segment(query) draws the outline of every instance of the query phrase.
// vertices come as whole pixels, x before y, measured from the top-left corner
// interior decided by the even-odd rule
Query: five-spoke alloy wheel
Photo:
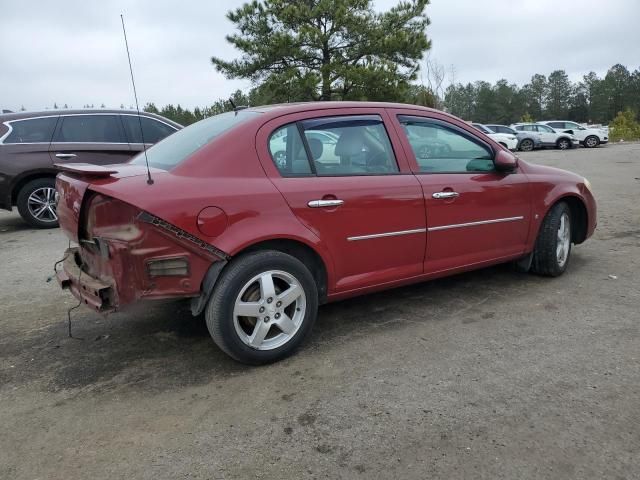
[[[279,251],[263,250],[246,254],[234,259],[224,270],[215,287],[206,309],[205,316],[208,328],[216,344],[224,351],[237,360],[249,364],[263,364],[282,359],[294,351],[310,331],[317,316],[318,298],[316,283],[308,268],[297,258]]]

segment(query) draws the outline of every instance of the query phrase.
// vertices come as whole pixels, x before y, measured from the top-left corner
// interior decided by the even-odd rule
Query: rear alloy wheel
[[[522,151],[532,151],[534,147],[534,142],[530,139],[524,139],[520,144],[519,149]]]
[[[257,365],[279,360],[291,354],[299,346],[310,331],[317,316],[318,301],[317,288],[313,277],[305,265],[296,258],[278,251],[258,251],[235,259],[224,271],[215,288],[205,312],[207,326],[216,344],[229,355],[240,362]]]
[[[599,146],[600,142],[599,138],[597,136],[593,135],[592,136],[588,136],[584,141],[584,146],[588,148],[594,148],[598,146]]]
[[[561,150],[565,150],[571,148],[571,143],[569,139],[565,138],[561,138],[557,143],[557,148]]]
[[[55,193],[55,179],[51,178],[40,178],[27,183],[20,191],[17,198],[17,206],[20,214],[25,221],[31,225],[38,228],[53,228],[58,226],[58,218],[56,210]]]
[[[553,207],[544,219],[536,242],[531,269],[536,273],[547,276],[560,276],[566,269],[569,261],[571,250],[571,214],[569,206],[564,202],[560,202]]]

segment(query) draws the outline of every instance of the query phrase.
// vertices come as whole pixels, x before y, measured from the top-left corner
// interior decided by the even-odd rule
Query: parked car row
[[[603,128],[588,128],[571,121],[562,121],[553,120],[534,123],[515,123],[510,126],[495,124],[487,124],[471,123],[474,127],[491,137],[510,150],[528,151],[539,148],[549,148],[568,149],[581,145],[587,148],[593,148],[608,143],[608,131]],[[516,146],[512,147],[508,140],[514,137],[518,139]]]
[[[15,205],[23,219],[33,226],[41,228],[57,227],[58,223],[54,196],[55,180],[58,171],[53,163],[88,163],[102,165],[124,163],[142,150],[144,144],[150,146],[183,127],[161,116],[143,112],[139,116],[137,111],[99,109],[101,110],[74,110],[12,113],[0,115],[0,208],[11,211]]]

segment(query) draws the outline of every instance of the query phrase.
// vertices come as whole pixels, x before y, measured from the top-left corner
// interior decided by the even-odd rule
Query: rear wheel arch
[[[34,180],[43,179],[55,179],[57,172],[55,171],[42,170],[42,171],[31,172],[27,173],[15,180],[12,186],[11,191],[11,199],[12,205],[17,205],[17,198],[20,192],[25,185]]]
[[[322,304],[326,302],[329,281],[327,267],[325,261],[317,251],[307,244],[301,241],[288,238],[262,240],[244,247],[240,250],[232,253],[232,259],[213,263],[203,279],[200,296],[193,298],[191,304],[192,315],[198,315],[203,312],[206,305],[209,300],[218,280],[234,261],[252,253],[269,250],[285,253],[297,259],[307,267],[315,281],[318,293],[318,303]]]
[[[273,250],[288,254],[300,260],[309,270],[313,276],[317,286],[318,291],[319,303],[321,304],[326,302],[328,287],[328,271],[325,261],[319,253],[307,244],[298,240],[286,238],[265,240],[250,245],[233,255],[235,257],[242,255],[264,250]]]

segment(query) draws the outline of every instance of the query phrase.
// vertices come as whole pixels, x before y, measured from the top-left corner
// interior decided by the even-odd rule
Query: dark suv
[[[125,162],[143,149],[143,142],[148,145],[155,143],[183,127],[163,117],[149,113],[123,110],[101,110],[70,110],[4,114],[0,115],[0,208],[10,210],[16,205],[23,219],[35,227],[46,228],[56,227],[58,223],[54,200],[56,168],[53,163],[88,163],[104,165]]]

